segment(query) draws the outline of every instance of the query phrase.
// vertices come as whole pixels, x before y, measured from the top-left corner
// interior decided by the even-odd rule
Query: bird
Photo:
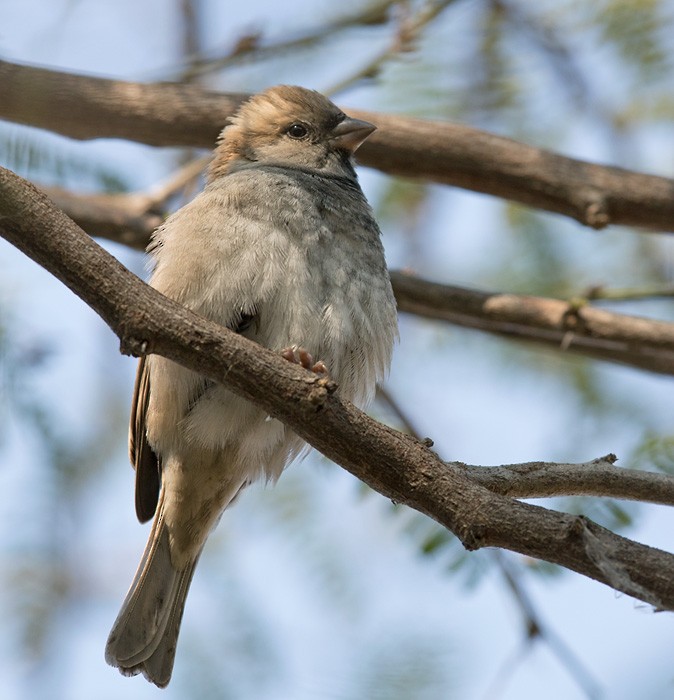
[[[246,100],[220,133],[202,191],[155,230],[147,250],[153,263],[150,286],[189,309],[268,348],[311,371],[330,375],[342,398],[365,408],[388,372],[397,335],[397,314],[379,227],[357,179],[352,155],[377,127],[368,122],[349,117],[320,92],[282,84],[268,89]],[[205,542],[224,511],[247,485],[260,479],[275,483],[286,466],[307,446],[290,428],[219,384],[156,354],[139,359],[130,417],[129,452],[135,471],[135,509],[140,522],[154,521],[136,574],[107,640],[105,659],[125,675],[141,674],[157,686],[166,687],[172,675],[179,630],[189,586]]]

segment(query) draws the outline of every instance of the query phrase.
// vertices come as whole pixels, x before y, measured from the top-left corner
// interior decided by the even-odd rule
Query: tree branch
[[[422,280],[394,270],[391,275],[399,310],[515,339],[525,340],[591,357],[620,363],[663,374],[674,374],[674,324],[650,319],[613,313],[586,305],[575,306],[567,301],[522,295],[484,292]]]
[[[345,14],[313,30],[301,32],[297,35],[282,39],[262,41],[263,34],[254,31],[243,34],[224,55],[203,57],[199,56],[188,57],[180,76],[181,80],[192,80],[201,76],[217,72],[227,67],[242,61],[255,61],[268,60],[278,56],[317,45],[338,33],[356,27],[369,27],[386,24],[389,11],[395,0],[383,0],[376,3],[366,3],[365,7],[356,9],[352,14]]]
[[[287,424],[313,446],[385,496],[430,516],[456,534],[468,550],[488,546],[505,548],[569,568],[662,609],[674,610],[674,556],[616,535],[584,517],[551,511],[491,492],[471,479],[465,467],[443,462],[423,444],[377,422],[340,398],[333,382],[285,361],[277,354],[200,317],[159,294],[127,270],[80,229],[31,184],[0,167],[0,234],[62,281],[102,317],[120,339],[122,352],[136,354],[157,353],[217,381]]]
[[[349,109],[351,115],[374,122],[380,128],[359,149],[359,161],[393,175],[423,178],[501,197],[568,216],[596,229],[612,224],[632,225],[653,230],[674,231],[674,180],[611,167],[591,164],[465,126]],[[78,139],[107,137],[122,138],[158,146],[183,146],[212,148],[222,125],[248,95],[238,93],[220,94],[194,86],[166,83],[144,84],[84,76],[0,61],[0,118],[50,130]]]
[[[646,502],[674,506],[674,477],[665,474],[614,467],[617,457],[611,454],[586,463],[570,464],[536,462],[490,467],[464,465],[472,480],[496,493],[516,498],[540,498],[556,496],[594,496]]]
[[[61,188],[38,185],[39,189],[45,193],[52,201],[90,235],[111,240],[142,251],[147,245],[151,233],[164,221],[165,213],[158,208],[143,194],[77,194]]]
[[[674,476],[666,474],[614,467],[617,458],[613,453],[585,463],[575,464],[533,462],[489,467],[468,465],[458,462],[451,463],[456,467],[465,469],[471,479],[495,493],[516,498],[541,498],[559,496],[590,496],[639,501],[674,506]],[[400,405],[385,388],[379,387],[377,397],[390,408],[402,425],[404,431],[421,444],[433,446],[432,440],[421,435]]]
[[[399,271],[391,271],[391,277],[399,310],[502,336],[548,346],[554,349],[670,375],[674,374],[674,324],[650,319],[608,312],[585,304],[577,307],[567,301],[513,294],[492,293],[430,282]],[[150,234],[164,220],[160,207],[164,198],[187,179],[186,174],[179,174],[152,194],[76,195],[58,188],[41,187],[59,207],[91,235],[102,237],[141,250],[146,247]],[[192,176],[203,161],[187,164],[184,170]]]
[[[141,192],[118,194],[76,194],[58,187],[37,186],[62,210],[90,235],[105,238],[139,250],[145,250],[152,233],[165,219],[167,199],[197,179],[210,158],[197,158],[187,163],[179,169],[165,182],[148,192]]]
[[[668,375],[674,374],[674,324],[656,320],[614,313],[595,308],[585,303],[578,305],[561,300],[503,293],[492,293],[430,282],[399,271],[391,271],[391,278],[399,310],[513,339],[526,341],[577,354]],[[203,159],[187,165],[153,194],[77,195],[55,188],[41,187],[65,213],[90,234],[144,250],[152,232],[163,220],[160,209],[165,197],[196,174]]]
[[[521,651],[516,657],[522,658],[531,648],[532,641],[540,640],[547,644],[577,683],[587,691],[597,687],[595,681],[569,647],[546,625],[528,593],[521,579],[519,568],[501,551],[496,549],[491,551],[493,561],[501,573],[521,615],[525,634]],[[392,395],[380,386],[376,396],[390,408],[403,426],[406,432],[419,441],[428,441],[415,428],[412,421]],[[498,694],[495,689],[502,690],[508,678],[514,674],[516,666],[512,658],[507,658],[497,672],[484,697],[491,698]],[[474,467],[479,472],[490,472],[489,468]],[[588,693],[588,697],[594,697],[593,693]],[[489,482],[483,485],[490,486]]]

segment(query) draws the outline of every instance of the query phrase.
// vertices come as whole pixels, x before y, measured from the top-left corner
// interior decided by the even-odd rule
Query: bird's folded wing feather
[[[155,512],[159,496],[160,482],[160,468],[159,459],[148,443],[146,432],[146,416],[150,393],[150,380],[146,357],[141,357],[138,364],[131,409],[129,436],[129,449],[131,462],[136,471],[135,502],[136,513],[140,522],[145,522],[151,519]]]

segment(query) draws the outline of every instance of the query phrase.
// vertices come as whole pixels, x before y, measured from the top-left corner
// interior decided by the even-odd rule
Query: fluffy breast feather
[[[196,199],[169,219],[155,236],[153,287],[216,322],[230,326],[241,312],[258,315],[244,335],[276,351],[298,344],[326,363],[343,397],[362,405],[371,398],[377,381],[383,378],[389,366],[396,332],[396,309],[386,269],[379,230],[358,185],[345,190],[342,181],[274,168],[262,167],[242,170],[215,181]],[[171,381],[161,382],[163,362],[154,362],[153,392],[171,391],[175,400],[156,402],[173,408],[170,419],[185,411],[199,379],[188,371],[173,374]],[[233,429],[231,412],[246,413],[232,404],[233,396],[221,388],[221,418],[211,418],[208,424],[221,424],[220,441]],[[185,277],[199,281],[186,286]]]

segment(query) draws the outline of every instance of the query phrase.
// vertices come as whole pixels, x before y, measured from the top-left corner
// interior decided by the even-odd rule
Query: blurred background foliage
[[[282,82],[300,83],[330,94],[340,104],[461,122],[584,159],[673,177],[674,3],[669,0],[451,0],[248,3],[243,7],[206,0],[99,5],[89,0],[0,4],[0,53],[4,58],[135,80],[184,80],[215,89],[252,92]],[[555,567],[502,553],[465,553],[454,537],[418,513],[383,501],[316,454],[290,470],[272,491],[253,487],[226,516],[207,548],[188,606],[175,677],[166,697],[233,698],[359,698],[539,697],[537,679],[509,656],[465,667],[457,602],[499,589],[505,592],[498,605],[515,610],[515,621],[491,612],[471,650],[486,655],[485,635],[522,652],[533,667],[530,640],[546,642],[556,659],[560,697],[601,697],[611,683],[607,662],[560,651],[537,627],[547,610],[544,596],[535,612],[528,589],[560,573]],[[6,247],[0,248],[0,615],[7,698],[119,696],[145,697],[155,691],[141,683],[119,679],[102,664],[103,643],[146,533],[133,525],[131,481],[124,444],[133,366],[117,355],[113,335],[64,290]],[[401,344],[385,399],[372,409],[379,419],[434,439],[440,456],[484,465],[537,459],[575,461],[618,451],[623,466],[674,471],[674,428],[666,399],[670,380],[408,317],[401,319]],[[382,225],[390,266],[411,268],[424,277],[480,288],[566,298],[584,296],[589,288],[654,290],[638,298],[597,302],[622,312],[674,321],[672,303],[656,291],[672,283],[674,258],[669,237],[614,227],[597,234],[574,222],[488,197],[363,171],[362,181]],[[83,144],[4,122],[0,127],[0,163],[38,182],[87,191],[146,190],[195,154],[105,141]],[[634,535],[650,510],[633,504],[585,499],[560,499],[554,507],[584,514],[612,529]],[[107,247],[132,269],[143,275],[142,256],[109,243]],[[641,697],[662,697],[659,687],[641,684]]]

